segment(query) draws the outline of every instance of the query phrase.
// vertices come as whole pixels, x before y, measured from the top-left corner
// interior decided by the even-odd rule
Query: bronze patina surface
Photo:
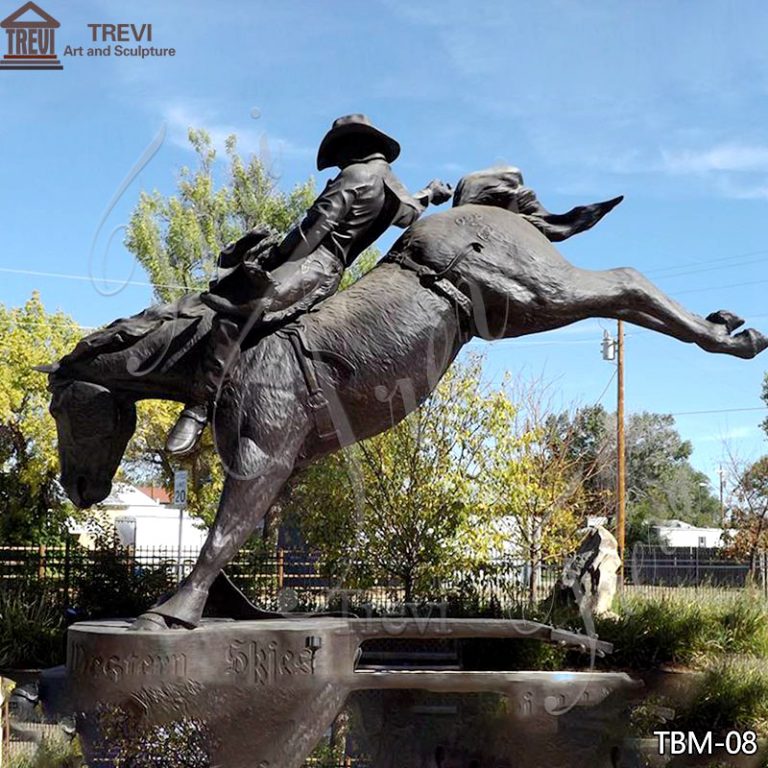
[[[638,685],[624,673],[516,671],[439,671],[412,669],[358,669],[359,649],[366,640],[395,637],[427,640],[433,638],[525,638],[569,646],[589,654],[611,652],[609,644],[525,620],[420,619],[351,619],[320,617],[253,621],[206,620],[193,632],[166,629],[153,632],[131,632],[127,621],[84,622],[71,627],[68,638],[67,683],[86,753],[102,758],[116,749],[135,761],[167,732],[184,734],[182,749],[194,749],[190,762],[239,768],[255,766],[289,768],[301,766],[354,690],[419,690],[443,693],[494,693],[509,697],[512,714],[523,724],[578,708],[597,706],[615,693],[634,689]]]

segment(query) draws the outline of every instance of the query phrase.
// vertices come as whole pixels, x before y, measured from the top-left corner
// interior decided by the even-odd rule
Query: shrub
[[[129,550],[119,545],[116,534],[99,534],[96,538],[96,548],[88,565],[88,569],[78,586],[76,604],[77,619],[128,618],[141,614],[161,596],[174,587],[173,567],[163,565],[151,567],[136,560]]]
[[[753,663],[731,661],[719,663],[705,673],[700,691],[693,702],[673,721],[676,729],[703,732],[711,731],[718,732],[730,729],[751,729],[768,734],[768,670]]]
[[[61,738],[59,739],[44,739],[33,756],[18,756],[11,759],[9,768],[79,768],[83,765],[81,752],[76,739],[73,743]]]
[[[162,567],[148,568],[135,561],[125,550],[99,550],[91,571],[79,585],[76,608],[78,619],[123,618],[138,616],[155,602],[159,597],[173,588],[173,580],[167,568]]]
[[[38,587],[24,586],[0,590],[0,667],[22,668],[52,666],[63,662],[65,651],[65,623],[63,613],[55,595]]]
[[[649,669],[664,665],[681,665],[705,668],[709,663],[725,654],[736,654],[762,658],[768,657],[768,605],[751,595],[743,593],[732,599],[703,601],[670,597],[651,599],[634,598],[621,604],[619,616],[597,618],[595,624],[600,638],[612,642],[615,647],[614,654],[607,661],[609,665],[637,669]]]
[[[205,723],[197,719],[188,717],[155,725],[142,721],[140,708],[124,709],[114,705],[100,706],[94,722],[94,739],[92,743],[95,752],[109,757],[108,764],[134,768],[211,768],[210,750],[213,737]]]

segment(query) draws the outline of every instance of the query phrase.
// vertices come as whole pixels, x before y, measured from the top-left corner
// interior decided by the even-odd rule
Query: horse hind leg
[[[668,335],[685,342],[693,343],[708,352],[726,354],[745,359],[752,359],[768,347],[768,337],[752,327],[731,335],[731,328],[743,325],[744,321],[732,313],[722,310],[712,313],[705,318],[706,322],[716,327],[704,336],[694,334],[663,321],[649,314],[628,309],[614,311],[610,316],[630,322],[636,325]],[[725,315],[734,319],[725,321]]]
[[[736,330],[744,325],[744,320],[738,316],[726,310],[719,310],[709,314],[706,318],[707,321],[718,324],[725,325],[727,331],[730,335]]]
[[[622,268],[600,272],[583,272],[586,277],[585,283],[596,288],[593,294],[595,307],[601,315],[624,320],[696,345],[709,352],[726,354],[747,359],[754,357],[768,347],[768,338],[755,329],[748,329],[732,335],[733,331],[743,325],[743,319],[723,309],[712,313],[705,318],[691,312],[667,295],[636,270],[629,268]]]

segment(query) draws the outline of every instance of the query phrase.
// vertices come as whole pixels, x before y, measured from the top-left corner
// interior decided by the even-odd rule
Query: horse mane
[[[196,328],[196,340],[200,340],[209,330],[211,312],[199,299],[199,293],[184,296],[173,302],[153,305],[130,317],[117,319],[108,325],[89,334],[81,339],[70,353],[64,356],[58,363],[58,370],[73,368],[89,363],[101,355],[117,353],[132,347],[150,335],[159,333],[158,346],[170,348],[174,337],[178,335],[193,323]],[[207,323],[200,323],[200,319],[208,319]]]

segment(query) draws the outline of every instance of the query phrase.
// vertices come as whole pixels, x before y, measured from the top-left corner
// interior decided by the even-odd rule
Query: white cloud
[[[749,184],[737,179],[726,177],[719,182],[719,188],[724,196],[733,199],[768,199],[768,182],[764,183]]]
[[[703,150],[680,150],[674,151],[662,150],[663,169],[671,173],[688,174],[704,174],[714,172],[763,172],[768,171],[768,146],[729,143],[719,145]]]
[[[205,129],[210,135],[214,146],[220,153],[224,151],[226,138],[234,133],[237,137],[239,150],[243,153],[259,155],[263,161],[270,163],[285,157],[313,157],[315,149],[296,144],[282,137],[272,135],[256,126],[260,114],[255,109],[253,115],[254,125],[229,123],[221,120],[212,110],[188,104],[175,104],[164,108],[163,117],[167,125],[169,141],[182,149],[193,151],[188,139],[188,128]]]
[[[731,428],[717,434],[711,434],[698,438],[699,442],[724,442],[749,439],[753,439],[760,430],[756,425],[748,425]]]

